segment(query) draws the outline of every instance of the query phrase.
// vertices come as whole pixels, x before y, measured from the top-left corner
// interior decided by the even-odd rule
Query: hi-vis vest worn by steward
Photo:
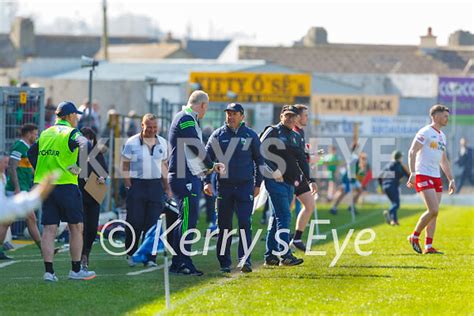
[[[74,130],[68,122],[63,120],[58,120],[56,125],[52,126],[41,133],[38,142],[38,157],[34,179],[34,183],[40,183],[45,177],[53,171],[59,172],[59,178],[53,183],[57,185],[72,184],[78,185],[78,175],[71,173],[67,168],[71,166],[76,166],[79,150],[77,147],[72,153],[69,147],[69,138],[72,131]],[[77,137],[81,135],[80,133],[76,133],[73,137]]]

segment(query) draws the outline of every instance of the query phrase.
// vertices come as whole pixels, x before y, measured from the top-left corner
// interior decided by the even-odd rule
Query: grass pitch
[[[165,305],[162,269],[150,271],[141,266],[129,268],[124,257],[114,257],[105,253],[97,243],[91,255],[90,269],[97,271],[98,277],[90,281],[69,281],[66,276],[71,267],[68,253],[59,253],[55,259],[55,269],[60,281],[54,284],[42,282],[43,264],[36,246],[28,246],[9,253],[16,261],[4,267],[5,261],[0,261],[0,314],[91,315],[140,314],[147,315],[160,313],[181,314],[353,314],[472,314],[474,310],[474,261],[474,212],[473,207],[441,206],[434,246],[445,252],[445,255],[420,255],[413,252],[406,239],[424,208],[420,206],[403,206],[399,213],[401,226],[393,227],[384,224],[381,205],[367,205],[360,207],[356,222],[352,225],[350,214],[341,208],[340,215],[331,216],[325,204],[319,208],[319,219],[331,219],[330,225],[321,225],[321,231],[327,234],[327,240],[313,242],[313,250],[326,251],[326,256],[306,256],[298,251],[296,255],[305,258],[304,264],[296,267],[263,267],[264,242],[259,240],[252,254],[254,272],[246,275],[236,271],[229,275],[220,274],[214,249],[206,256],[199,255],[193,259],[197,267],[205,272],[204,277],[170,276],[171,296],[171,310],[166,310]],[[372,228],[376,234],[374,242],[360,247],[365,251],[374,251],[369,257],[356,254],[354,243],[357,233],[366,228]],[[342,244],[350,228],[355,230],[335,267],[329,267],[336,253],[331,229],[337,229],[338,243]],[[259,224],[260,213],[254,215],[253,231],[266,228]],[[202,250],[203,240],[192,248]],[[235,267],[236,247],[234,243],[232,252]],[[203,216],[200,227],[204,230],[205,225]]]

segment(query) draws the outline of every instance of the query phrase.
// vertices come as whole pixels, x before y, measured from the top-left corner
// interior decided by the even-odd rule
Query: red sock
[[[420,235],[420,232],[418,232],[414,231],[413,234],[412,234],[415,239],[418,239]]]
[[[426,237],[425,240],[425,245],[431,245],[433,241],[433,238]]]

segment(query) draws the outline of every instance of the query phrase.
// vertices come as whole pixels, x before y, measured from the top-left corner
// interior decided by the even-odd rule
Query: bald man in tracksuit
[[[224,172],[226,167],[221,163],[213,163],[206,154],[205,147],[202,141],[202,132],[198,120],[203,118],[207,110],[209,102],[208,96],[205,92],[198,90],[192,93],[187,104],[173,119],[169,132],[170,151],[169,168],[169,182],[171,190],[179,205],[179,216],[180,224],[175,228],[174,235],[173,248],[177,255],[173,257],[170,272],[188,275],[202,276],[203,272],[197,270],[190,257],[181,252],[180,245],[182,237],[187,231],[196,227],[199,209],[199,204],[202,188],[201,178],[213,171]],[[191,252],[191,245],[187,243],[184,247],[187,252]],[[186,240],[192,240],[193,234],[186,235]]]

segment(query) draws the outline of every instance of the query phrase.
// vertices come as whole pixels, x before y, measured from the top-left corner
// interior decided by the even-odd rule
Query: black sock
[[[72,271],[77,273],[78,272],[80,271],[81,266],[80,261],[71,261],[72,265]]]
[[[303,232],[304,231],[296,230],[295,234],[293,239],[296,240],[301,240],[301,239]]]
[[[53,265],[53,263],[51,262],[44,262],[45,267],[45,271],[49,273],[54,274]]]

